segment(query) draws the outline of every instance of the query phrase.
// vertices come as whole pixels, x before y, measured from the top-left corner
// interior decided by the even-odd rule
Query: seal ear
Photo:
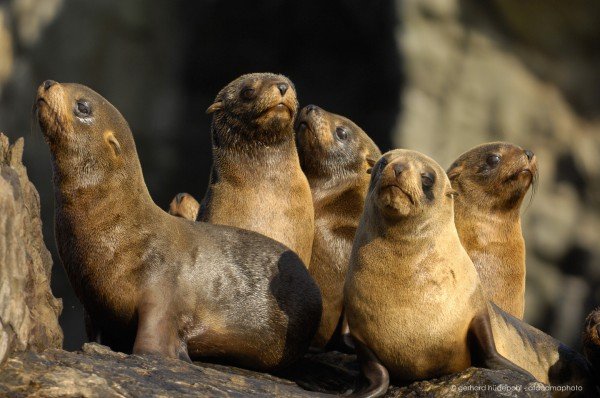
[[[458,191],[454,190],[453,188],[449,188],[446,193],[446,196],[453,198],[454,198],[459,195]]]
[[[217,111],[222,109],[222,103],[223,102],[219,101],[214,103],[206,109],[206,114],[211,114]]]
[[[112,149],[116,157],[117,156],[121,154],[121,147],[119,142],[114,135],[115,134],[111,131],[107,131],[104,136],[105,141]]]
[[[455,163],[450,166],[450,167],[447,172],[447,175],[450,181],[456,179],[461,173],[464,165]]]
[[[366,174],[371,174],[372,172],[373,166],[376,164],[377,160],[370,156],[369,155],[366,159],[368,166],[369,166],[366,172],[368,173]]]

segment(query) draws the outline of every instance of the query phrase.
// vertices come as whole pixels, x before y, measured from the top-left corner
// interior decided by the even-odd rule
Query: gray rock
[[[0,133],[0,363],[13,352],[29,349],[39,351],[49,347],[58,348],[62,346],[63,335],[58,323],[58,317],[62,308],[61,302],[52,295],[49,284],[52,261],[50,254],[44,244],[41,227],[39,198],[36,189],[28,179],[26,170],[22,163],[23,141],[22,137],[11,146],[7,137]]]
[[[26,352],[9,359],[0,370],[0,396],[21,397],[194,397],[202,396],[221,397],[259,396],[268,397],[311,397],[342,393],[354,389],[357,373],[355,357],[335,352],[308,356],[293,368],[277,376],[226,366],[198,362],[191,364],[182,361],[151,356],[131,356],[113,352],[106,347],[93,344],[85,344],[82,352],[70,352],[54,349],[50,349],[41,354]],[[428,381],[414,383],[406,387],[391,386],[386,397],[490,397],[494,396],[547,397],[549,393],[535,389],[545,387],[510,371],[493,371],[485,369],[471,368],[462,373]]]

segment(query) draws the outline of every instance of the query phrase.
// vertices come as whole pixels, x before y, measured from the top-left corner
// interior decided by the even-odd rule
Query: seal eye
[[[341,140],[346,140],[348,136],[348,133],[346,129],[342,127],[337,127],[336,130],[336,136]]]
[[[501,159],[499,155],[493,154],[491,155],[489,155],[486,160],[487,165],[491,167],[494,167],[498,165]]]
[[[434,184],[434,176],[429,173],[424,173],[421,175],[422,185],[424,190],[427,190],[431,188]]]
[[[91,115],[91,108],[90,103],[84,100],[78,100],[76,103],[75,112],[76,116],[83,117],[87,117]]]
[[[254,96],[255,90],[252,88],[246,88],[242,90],[241,95],[243,99],[249,100],[253,98]]]

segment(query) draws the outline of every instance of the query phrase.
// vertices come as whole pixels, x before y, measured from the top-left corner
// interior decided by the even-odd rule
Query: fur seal
[[[187,219],[192,221],[196,220],[199,212],[200,206],[199,202],[191,195],[187,193],[178,193],[173,199],[170,204],[168,213],[173,215]]]
[[[577,384],[589,389],[592,384],[589,365],[583,357],[554,339],[504,312],[486,299],[480,286],[477,271],[461,244],[454,224],[453,199],[455,193],[445,172],[434,160],[414,151],[396,150],[384,154],[374,167],[364,210],[355,239],[345,286],[345,310],[363,373],[369,384],[357,396],[379,396],[385,393],[391,375],[392,380],[402,383],[432,378],[460,371],[472,365],[496,369],[506,368],[532,375],[539,381],[556,385]]]
[[[583,334],[583,351],[585,356],[593,366],[598,383],[600,384],[600,307],[598,307],[589,314],[586,319],[585,322]]]
[[[281,242],[297,253],[308,267],[310,259],[314,232],[314,213],[309,184],[300,166],[293,129],[298,106],[294,84],[285,76],[269,73],[254,73],[241,76],[221,90],[207,112],[214,115],[211,130],[212,138],[213,162],[209,187],[201,204],[200,220],[216,224],[228,225],[255,231]]]
[[[320,292],[299,257],[282,244],[257,233],[236,228],[195,222],[169,215],[154,203],[145,184],[133,137],[126,120],[107,100],[85,86],[45,81],[38,89],[36,102],[39,122],[51,151],[54,176],[56,236],[60,257],[76,293],[105,344],[116,350],[138,354],[153,353],[169,357],[214,359],[257,370],[270,370],[282,367],[297,359],[306,351],[318,325],[321,308]]]
[[[488,298],[509,314],[521,319],[524,313],[526,264],[525,253],[525,243],[522,233],[520,218],[520,207],[527,192],[537,177],[537,161],[533,152],[505,142],[494,142],[480,145],[464,153],[450,166],[447,173],[453,187],[458,194],[454,202],[455,222],[460,240],[477,269],[482,286]]]
[[[310,184],[315,214],[315,233],[309,271],[321,289],[323,302],[323,311],[319,328],[311,346],[322,349],[331,339],[342,315],[343,303],[343,288],[354,237],[362,211],[370,177],[367,171],[380,157],[381,153],[375,144],[363,130],[349,119],[326,111],[314,105],[308,105],[299,112],[296,125],[296,136],[301,166]]]

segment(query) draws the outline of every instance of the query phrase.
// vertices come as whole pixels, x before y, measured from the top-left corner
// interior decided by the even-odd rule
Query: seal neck
[[[52,152],[53,176],[55,191],[56,206],[63,211],[67,211],[84,217],[91,209],[96,208],[101,204],[116,203],[117,208],[126,208],[135,211],[139,209],[147,209],[152,205],[156,206],[152,200],[145,184],[138,157],[136,152],[127,156],[129,163],[113,170],[107,169],[101,160],[74,151],[57,157]]]
[[[363,218],[365,221],[365,227],[369,234],[380,238],[389,242],[394,247],[405,249],[410,246],[418,247],[421,244],[429,244],[439,236],[448,234],[455,235],[458,241],[458,235],[454,222],[454,216],[453,209],[439,209],[440,211],[433,216],[425,214],[421,214],[399,219],[391,219],[383,216],[380,210],[375,206],[366,206],[364,212]]]
[[[504,245],[510,242],[518,241],[522,241],[522,233],[520,219],[519,209],[504,213],[493,211],[476,206],[469,208],[467,203],[466,205],[456,205],[455,223],[462,241],[475,242],[480,245],[488,245],[494,243]]]
[[[247,164],[251,164],[253,168],[245,168],[249,172],[254,172],[257,165],[261,165],[271,168],[275,171],[281,172],[285,171],[284,165],[293,159],[299,164],[298,156],[292,132],[292,136],[282,140],[268,144],[259,141],[253,142],[245,140],[229,140],[225,146],[223,142],[215,143],[213,139],[213,157],[215,165],[221,170],[227,167],[228,164],[236,164],[231,167],[238,170]]]
[[[253,126],[245,124],[241,122],[231,123],[224,122],[218,118],[214,118],[211,127],[211,134],[213,151],[218,150],[224,150],[236,153],[244,154],[249,157],[260,158],[266,152],[293,147],[296,154],[295,136],[292,124],[286,125],[279,128],[266,129],[259,125]]]

